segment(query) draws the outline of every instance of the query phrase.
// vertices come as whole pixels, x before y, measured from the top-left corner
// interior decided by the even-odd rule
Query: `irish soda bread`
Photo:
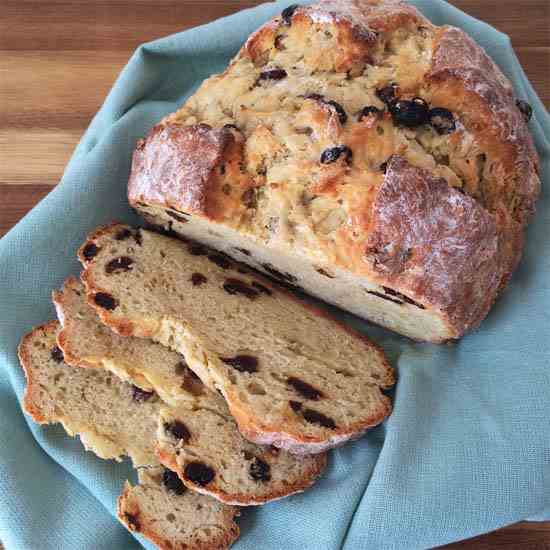
[[[225,505],[205,496],[186,490],[177,475],[159,466],[153,451],[154,431],[156,423],[158,402],[153,399],[149,402],[134,400],[128,385],[120,382],[110,373],[101,369],[77,369],[66,365],[56,342],[59,324],[53,321],[35,329],[24,337],[19,348],[19,357],[27,378],[27,387],[24,400],[25,410],[39,423],[61,422],[70,435],[78,434],[85,446],[103,458],[116,458],[128,454],[136,467],[140,467],[138,486],[132,487],[128,482],[118,502],[118,516],[130,530],[141,533],[163,550],[201,550],[227,548],[240,534],[234,519],[238,514],[238,509]]]
[[[53,293],[57,309],[63,320],[63,328],[56,338],[67,362],[69,354],[74,365],[97,366],[107,365],[114,373],[121,373],[133,383],[133,375],[152,381],[151,391],[134,389],[133,395],[140,403],[152,399],[155,391],[161,396],[177,396],[178,408],[162,407],[156,412],[159,425],[156,452],[160,461],[172,470],[176,471],[187,486],[199,492],[213,496],[222,502],[239,505],[261,504],[302,491],[311,485],[324,469],[327,456],[323,454],[301,457],[271,447],[252,444],[240,434],[223,398],[217,392],[207,389],[188,367],[181,355],[149,340],[119,336],[101,324],[93,309],[86,305],[84,289],[81,283],[73,278],[67,280],[62,291]]]
[[[459,337],[483,319],[520,260],[524,227],[533,210],[539,192],[538,161],[526,121],[532,109],[516,98],[510,83],[483,50],[459,28],[434,26],[414,8],[398,0],[325,0],[312,6],[291,6],[252,35],[224,73],[209,78],[181,109],[154,127],[136,149],[128,189],[129,201],[148,221],[214,247],[273,276],[365,318],[416,339],[438,342]]]
[[[212,389],[219,390],[226,400],[240,430],[248,439],[257,443],[270,444],[298,453],[317,453],[359,436],[368,428],[381,422],[390,412],[390,401],[381,391],[394,383],[393,373],[382,353],[363,336],[348,329],[319,310],[308,306],[283,289],[272,286],[267,281],[218,253],[191,242],[186,243],[152,232],[116,224],[96,230],[81,248],[79,256],[85,268],[81,278],[86,286],[88,302],[98,313],[102,321],[120,334],[151,338],[183,354],[189,367]]]

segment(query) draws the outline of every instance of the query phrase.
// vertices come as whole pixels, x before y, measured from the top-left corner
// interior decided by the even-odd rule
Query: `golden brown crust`
[[[382,283],[405,289],[410,296],[443,311],[458,336],[467,327],[475,326],[484,318],[496,296],[501,278],[501,258],[499,254],[499,238],[494,218],[474,200],[449,186],[443,178],[435,178],[428,172],[410,165],[404,158],[394,156],[388,166],[386,177],[374,204],[372,216],[372,228],[367,244],[367,259]]]
[[[35,384],[32,374],[30,351],[31,344],[37,337],[37,335],[41,333],[55,339],[55,334],[59,327],[58,321],[50,321],[42,325],[36,327],[22,338],[18,348],[18,357],[26,377],[27,383],[24,396],[23,404],[26,411],[32,417],[35,422],[43,424],[50,422],[44,415],[40,408],[36,403],[35,394],[40,390]]]
[[[538,178],[538,158],[532,137],[520,111],[516,106],[514,92],[511,84],[479,45],[460,29],[452,27],[441,27],[435,42],[431,66],[426,78],[433,99],[440,105],[460,112],[461,119],[486,150],[489,162],[502,164],[500,189],[497,195],[512,213],[515,220],[520,223],[526,223],[535,210],[535,203],[540,193],[540,182]],[[490,204],[491,210],[496,210],[498,205]]]

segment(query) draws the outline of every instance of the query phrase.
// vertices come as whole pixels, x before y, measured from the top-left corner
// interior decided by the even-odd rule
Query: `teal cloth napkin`
[[[550,518],[550,249],[547,243],[550,224],[550,198],[544,189],[536,217],[529,228],[524,260],[514,278],[480,329],[453,346],[416,344],[339,312],[340,316],[382,345],[399,374],[393,415],[365,438],[331,453],[329,469],[318,484],[307,493],[243,512],[238,550],[410,549],[433,547],[479,534],[528,518]],[[74,250],[94,226],[116,219],[137,223],[126,202],[126,185],[133,146],[159,118],[177,108],[206,76],[222,70],[250,32],[292,2],[263,5],[195,29],[147,44],[136,50],[75,152],[58,187],[0,241],[0,538],[8,550],[94,550],[132,549],[148,543],[127,533],[115,520],[115,503],[125,478],[135,479],[130,465],[103,461],[84,451],[78,440],[68,438],[60,427],[37,427],[22,413],[20,405],[25,383],[16,356],[16,347],[24,332],[55,316],[49,293],[79,268]],[[441,1],[419,0],[414,2],[434,23],[461,26],[483,46],[515,84],[518,94],[534,106],[532,129],[542,161],[544,183],[550,176],[550,119],[523,73],[506,36]]]

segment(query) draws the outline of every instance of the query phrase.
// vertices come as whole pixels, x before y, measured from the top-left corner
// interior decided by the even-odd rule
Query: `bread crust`
[[[373,178],[349,213],[348,224],[339,232],[340,238],[318,243],[327,261],[359,277],[363,277],[406,294],[414,287],[414,299],[438,316],[447,327],[447,335],[425,338],[434,342],[459,338],[468,330],[477,326],[487,313],[499,292],[506,284],[521,258],[524,227],[533,213],[540,190],[537,155],[528,127],[515,103],[516,99],[511,84],[484,51],[459,28],[434,26],[413,7],[398,0],[324,0],[318,4],[298,7],[286,23],[280,16],[271,20],[250,36],[241,51],[224,74],[203,85],[205,90],[213,89],[229,75],[238,60],[249,59],[262,71],[274,51],[280,34],[294,32],[297,39],[315,29],[325,29],[336,41],[338,48],[320,50],[318,54],[304,52],[306,66],[355,76],[380,55],[380,40],[404,32],[415,37],[426,31],[431,38],[425,44],[430,54],[416,70],[421,73],[417,84],[404,84],[401,91],[407,97],[419,95],[438,107],[449,109],[457,118],[458,131],[448,139],[456,148],[469,149],[471,140],[479,154],[484,189],[465,181],[464,189],[478,205],[463,201],[471,213],[475,212],[480,225],[474,228],[474,236],[463,235],[463,245],[471,251],[478,250],[480,234],[487,231],[492,216],[498,237],[498,252],[492,265],[499,276],[480,306],[470,278],[446,286],[447,292],[436,293],[429,281],[423,285],[372,268],[372,263],[364,252],[373,238],[371,218],[376,215],[375,206],[384,198],[377,193],[399,179],[401,164],[379,179]],[[221,177],[216,168],[225,162],[243,165],[250,160],[245,151],[249,136],[240,135],[238,150],[218,145],[214,156],[204,145],[205,156],[197,156],[195,135],[200,132],[208,143],[221,143],[218,136],[225,128],[197,129],[199,125],[181,126],[185,116],[177,113],[165,119],[140,145],[135,155],[128,190],[129,202],[140,211],[141,205],[155,205],[195,214],[203,219],[228,225],[257,241],[259,236],[247,228],[247,222],[254,219],[255,211],[244,209],[240,203],[223,196],[223,181],[234,183],[243,190],[261,188],[265,183],[261,176],[246,171]],[[325,138],[360,147],[370,124],[360,125],[348,119],[347,131],[335,121],[331,108],[325,104],[315,116],[328,119]],[[313,189],[320,197],[341,198],[347,178],[363,179],[360,168],[352,164],[347,172],[337,163],[326,168],[323,182]],[[451,218],[440,223],[462,223],[463,214],[445,207],[442,190],[440,211]],[[489,274],[484,270],[475,286],[488,288]],[[306,178],[318,168],[311,164],[304,164],[302,178]],[[402,200],[413,215],[413,195]],[[159,146],[159,132],[173,144]],[[287,196],[292,207],[298,208],[292,196]],[[430,177],[430,169],[416,176]],[[166,182],[183,182],[179,188]],[[181,159],[189,159],[190,166],[185,166]],[[317,251],[301,249],[306,255]],[[297,245],[288,239],[289,249]],[[186,139],[173,138],[174,132]],[[461,144],[459,134],[467,136]],[[451,280],[453,273],[442,274]],[[392,120],[386,112],[384,120]],[[174,165],[174,156],[181,160]]]
[[[18,358],[25,374],[27,383],[24,395],[23,404],[26,412],[32,417],[34,421],[40,424],[45,424],[49,422],[36,404],[35,394],[39,391],[31,374],[31,361],[29,349],[30,343],[36,338],[39,333],[43,333],[46,335],[54,335],[59,327],[59,323],[54,320],[36,327],[30,332],[23,337],[18,347]]]

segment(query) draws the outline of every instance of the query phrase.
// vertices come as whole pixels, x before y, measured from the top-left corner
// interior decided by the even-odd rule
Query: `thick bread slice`
[[[299,458],[285,451],[248,442],[239,432],[224,400],[218,393],[207,389],[187,366],[183,356],[149,340],[119,336],[100,323],[93,309],[86,305],[83,284],[71,277],[65,283],[63,290],[54,293],[57,310],[64,325],[56,339],[67,360],[68,352],[75,366],[85,363],[88,367],[106,365],[115,373],[121,372],[132,381],[135,371],[142,378],[153,381],[153,388],[160,395],[178,396],[180,405],[178,409],[163,407],[159,420],[157,455],[163,464],[178,473],[186,485],[196,491],[213,496],[222,502],[239,505],[261,504],[302,491],[311,485],[326,466],[326,455],[322,454]],[[206,484],[191,474],[198,463],[213,474],[212,479]],[[161,386],[167,379],[170,386],[169,391]]]
[[[118,500],[117,514],[122,523],[131,531],[139,533],[156,544],[162,550],[202,550],[227,548],[239,535],[239,530],[234,520],[234,509],[226,506],[192,491],[186,491],[183,485],[174,487],[178,492],[168,489],[163,481],[164,468],[154,468],[138,471],[139,485],[133,486],[127,481],[123,491]]]
[[[161,468],[153,452],[154,431],[160,401],[155,397],[139,403],[132,399],[130,386],[119,381],[110,373],[102,369],[76,369],[64,364],[62,353],[56,345],[59,323],[53,321],[36,328],[24,337],[19,347],[19,357],[27,379],[24,405],[27,412],[39,423],[61,422],[70,435],[79,434],[84,445],[102,458],[120,459],[122,455],[128,454],[136,466],[142,467],[139,474],[140,484],[132,488],[128,483],[118,502],[118,516],[130,530],[141,533],[163,550],[199,550],[228,548],[240,533],[234,519],[239,513],[238,508],[231,507],[199,494],[186,490],[175,474]]]
[[[176,409],[166,407],[162,409],[159,421],[156,448],[158,459],[168,468],[176,472],[186,485],[198,492],[211,495],[224,503],[237,505],[256,505],[282,498],[302,491],[311,486],[326,466],[326,453],[299,457],[273,446],[259,445],[248,441],[240,434],[224,400],[215,393],[208,391],[210,395],[198,400],[195,405],[187,403]],[[174,436],[174,426],[185,429],[185,437],[179,438]]]
[[[78,434],[85,447],[104,459],[114,459],[120,461],[126,455],[130,457],[135,467],[149,466],[158,463],[154,451],[157,421],[161,405],[160,400],[156,395],[147,400],[134,400],[134,388],[130,384],[124,383],[111,373],[103,369],[80,369],[71,367],[64,363],[62,352],[57,345],[56,337],[61,325],[56,321],[52,321],[36,328],[22,340],[19,349],[19,357],[27,378],[27,386],[24,399],[25,410],[39,423],[61,423],[70,435]]]
[[[390,401],[381,391],[394,383],[393,372],[380,350],[361,335],[347,328],[320,310],[307,305],[282,289],[273,287],[260,276],[252,274],[220,254],[193,243],[186,243],[145,230],[136,230],[114,223],[91,234],[78,254],[85,268],[82,277],[87,289],[88,303],[96,309],[102,321],[120,334],[151,338],[182,353],[189,365],[208,386],[219,390],[225,398],[241,432],[251,441],[273,445],[298,453],[318,453],[356,437],[383,420],[391,410]]]

